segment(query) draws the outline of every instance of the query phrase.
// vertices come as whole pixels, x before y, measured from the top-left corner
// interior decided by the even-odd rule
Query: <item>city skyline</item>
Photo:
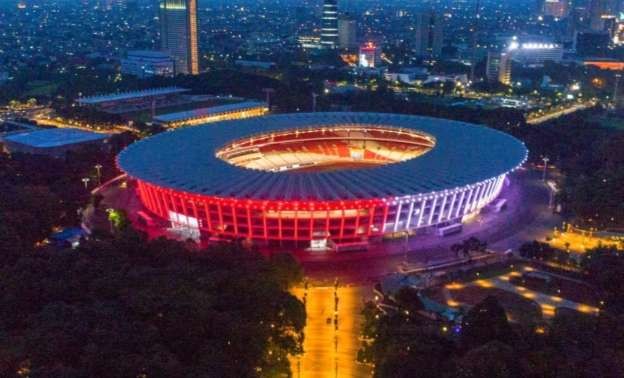
[[[418,378],[624,377],[624,294],[624,87],[624,1],[616,0],[75,0],[0,0],[0,336],[0,377],[255,377]]]

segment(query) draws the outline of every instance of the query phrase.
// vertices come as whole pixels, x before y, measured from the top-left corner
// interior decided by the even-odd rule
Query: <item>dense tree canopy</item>
[[[460,339],[460,343],[463,348],[468,349],[479,347],[492,341],[497,341],[502,343],[509,342],[513,342],[513,333],[507,319],[505,311],[499,304],[495,298],[490,296],[484,299],[482,302],[471,308],[464,318],[462,324],[462,331]]]
[[[114,161],[116,153],[132,140],[128,135],[116,135],[109,140],[108,148],[102,149],[87,145],[84,149],[71,152],[64,158],[54,158],[43,155],[19,154],[11,155],[0,153],[0,248],[8,252],[0,254],[0,261],[7,261],[13,259],[24,251],[32,249],[36,243],[47,237],[55,226],[71,226],[79,224],[80,217],[77,210],[88,202],[90,194],[84,187],[81,179],[88,176],[94,185],[98,180],[95,164],[102,164],[100,180],[104,181],[118,174]]]
[[[406,313],[405,309],[412,307],[413,295],[395,297],[396,310],[383,309],[370,302],[364,309],[364,345],[360,353],[360,359],[375,364],[374,376],[380,378],[393,377],[443,377],[447,378],[488,377],[502,378],[549,377],[619,377],[624,374],[624,340],[623,317],[618,313],[606,311],[597,316],[584,314],[571,310],[558,310],[550,325],[538,327],[509,323],[504,310],[492,296],[475,306],[465,315],[460,328],[416,314]]]
[[[624,223],[624,166],[624,132],[605,129],[593,120],[601,116],[598,108],[563,117],[538,127],[530,127],[514,130],[513,133],[527,143],[533,161],[539,162],[542,156],[550,157],[550,163],[555,165],[564,174],[564,178],[560,198],[567,213],[575,217],[576,223],[586,226],[601,227],[621,227]]]
[[[183,244],[163,239],[149,242],[140,235],[129,230],[111,239],[87,242],[75,250],[41,252],[23,255],[14,265],[5,266],[0,273],[0,376],[10,376],[21,366],[28,366],[33,376],[101,377],[156,376],[239,377],[288,373],[287,355],[299,352],[305,318],[304,305],[285,290],[298,276],[296,268],[283,257],[275,264],[238,246],[223,246],[204,251],[189,252]]]
[[[300,353],[305,321],[305,306],[287,290],[303,277],[300,268],[290,256],[276,255],[267,259],[238,245],[220,246],[201,251],[186,244],[163,239],[149,241],[130,227],[116,227],[115,235],[98,235],[73,250],[40,243],[58,225],[76,225],[79,220],[76,210],[90,201],[97,202],[100,198],[90,198],[80,179],[89,176],[95,181],[94,163],[102,163],[103,180],[114,175],[113,152],[87,149],[70,154],[65,160],[33,155],[0,155],[0,376],[63,377],[213,377],[281,376],[289,373],[288,355]]]
[[[620,312],[624,311],[624,293],[622,289],[624,286],[624,253],[613,248],[598,247],[587,252],[583,258],[582,265],[588,275],[589,281],[597,287],[600,291],[605,300],[607,308],[614,312]]]

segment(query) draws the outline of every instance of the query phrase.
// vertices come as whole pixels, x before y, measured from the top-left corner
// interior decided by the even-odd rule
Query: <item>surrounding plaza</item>
[[[0,0],[0,377],[13,378],[415,378],[624,378],[624,0]]]

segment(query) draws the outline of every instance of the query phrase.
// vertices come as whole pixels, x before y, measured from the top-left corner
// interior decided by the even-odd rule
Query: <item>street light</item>
[[[271,96],[274,92],[275,94],[275,89],[271,88],[264,88],[261,90],[265,93],[266,97],[266,101],[267,105],[270,111],[271,107]]]
[[[98,182],[98,186],[102,185],[101,184],[101,170],[103,166],[101,164],[97,164],[93,167],[96,169]]]
[[[548,163],[550,159],[547,157],[543,157],[542,159],[544,163],[543,175],[542,180],[545,181],[546,181],[546,176]]]
[[[407,269],[408,263],[408,252],[409,246],[408,248],[409,238],[409,232],[406,230],[404,234],[404,242],[403,246],[404,252],[404,260],[405,266]]]
[[[84,178],[81,179],[81,180],[83,183],[85,187],[85,189],[88,189],[88,184],[90,180],[90,178],[86,177]]]

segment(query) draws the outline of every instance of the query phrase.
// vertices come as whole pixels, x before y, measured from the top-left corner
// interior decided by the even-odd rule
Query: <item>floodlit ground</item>
[[[556,232],[552,237],[549,243],[552,247],[563,250],[568,250],[577,253],[584,253],[586,250],[596,248],[600,246],[609,246],[621,249],[621,243],[605,237],[601,237],[589,232],[582,232],[568,231],[566,232]]]
[[[507,273],[492,277],[479,279],[465,283],[450,283],[441,289],[447,304],[452,307],[456,307],[464,305],[471,306],[477,303],[488,295],[494,295],[507,311],[511,321],[521,322],[537,315],[534,311],[538,307],[545,319],[552,318],[555,314],[557,308],[566,308],[589,314],[599,314],[599,308],[593,305],[596,298],[592,298],[586,302],[576,302],[569,299],[580,286],[575,285],[575,281],[565,279],[554,274],[553,278],[562,281],[567,281],[555,295],[542,291],[532,290],[524,286],[517,285],[509,281],[517,282],[513,278],[520,278],[525,272],[540,272],[529,266],[522,266],[512,270]]]
[[[468,286],[460,290],[454,291],[448,295],[454,299],[448,301],[456,306],[461,303],[466,305],[473,306],[481,302],[488,296],[494,296],[505,310],[509,321],[521,324],[529,325],[541,320],[541,310],[537,304],[533,301],[501,289],[495,288],[484,288],[476,286]]]
[[[342,378],[371,376],[372,371],[370,366],[355,362],[361,344],[360,340],[361,324],[363,320],[361,313],[365,298],[371,295],[370,289],[365,287],[339,287],[336,292],[334,286],[310,286],[307,291],[303,288],[296,288],[293,293],[306,302],[307,322],[304,332],[304,355],[291,359],[291,367],[294,377],[309,378],[316,377],[321,378],[338,377]]]

